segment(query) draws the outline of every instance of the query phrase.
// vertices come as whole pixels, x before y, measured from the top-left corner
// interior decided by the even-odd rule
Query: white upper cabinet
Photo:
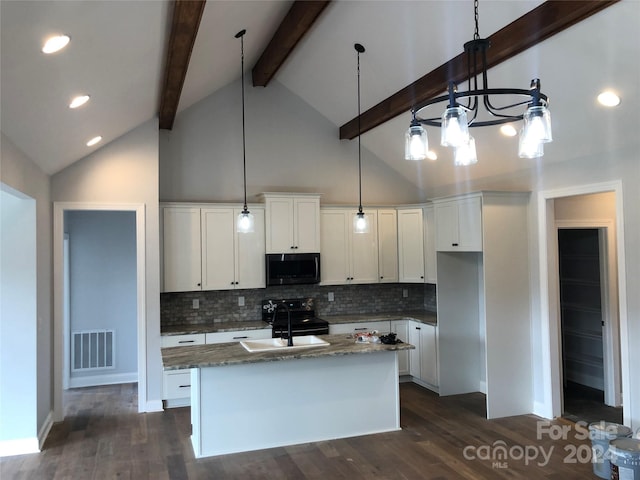
[[[237,233],[235,223],[241,209],[228,206],[164,206],[163,211],[163,252],[164,292],[258,288],[265,288],[265,263],[264,208],[260,207],[249,208],[255,219],[255,231],[251,233]]]
[[[377,217],[378,223],[378,270],[380,283],[394,283],[398,282],[398,244],[397,221],[397,213],[395,209],[378,209],[378,213]]]
[[[353,233],[353,222],[357,211],[352,208],[330,208],[321,210],[321,279],[321,284],[328,285],[366,283],[378,283],[377,215],[375,210],[365,212],[370,222],[370,228],[368,233]]]
[[[266,205],[266,253],[315,253],[320,252],[320,228],[319,195],[307,195],[263,194]]]
[[[435,210],[432,204],[423,208],[424,220],[424,227],[425,275],[425,279],[426,283],[437,284],[436,253],[436,239]]]
[[[423,283],[425,274],[424,267],[423,222],[423,213],[421,208],[413,208],[409,209],[398,209],[398,248],[399,270],[399,281],[406,283]]]
[[[200,208],[174,207],[164,207],[163,212],[163,254],[164,286],[163,291],[170,292],[192,291],[201,289],[201,259]]]
[[[436,246],[437,251],[482,251],[482,219],[481,196],[474,196],[442,201],[435,201]]]
[[[202,247],[202,290],[211,290],[265,288],[264,209],[253,207],[250,210],[254,217],[255,227],[252,233],[237,233],[236,228],[236,220],[242,209],[237,208],[215,208],[202,208],[201,215]]]

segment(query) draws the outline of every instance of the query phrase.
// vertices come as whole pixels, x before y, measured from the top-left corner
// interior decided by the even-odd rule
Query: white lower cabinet
[[[433,388],[438,388],[437,344],[437,326],[425,324],[419,322],[411,321],[409,327],[409,342],[417,348],[410,350],[409,368],[410,374],[422,385]]]
[[[186,406],[190,404],[191,382],[190,369],[169,370],[163,373],[163,398],[166,407],[171,407]],[[161,336],[161,348],[181,346],[201,345],[205,343],[205,334],[187,334],[183,335]]]
[[[389,333],[390,323],[389,321],[373,321],[371,322],[343,323],[339,324],[329,324],[329,334],[356,334],[360,332],[366,332],[377,331],[383,333]]]
[[[396,333],[398,339],[405,343],[410,343],[408,334],[409,330],[409,321],[405,320],[396,320],[391,322],[391,331]],[[410,350],[398,351],[398,363],[399,375],[401,376],[410,374],[409,366],[410,362],[409,360]]]
[[[239,342],[245,340],[266,339],[272,337],[272,328],[265,328],[261,329],[238,331],[232,331],[209,333],[206,334],[206,344],[210,344],[234,342]]]

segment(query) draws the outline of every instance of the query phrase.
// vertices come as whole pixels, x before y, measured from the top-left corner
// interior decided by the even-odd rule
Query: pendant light
[[[358,111],[358,168],[359,190],[359,204],[358,211],[354,219],[354,233],[369,233],[369,220],[367,216],[363,211],[362,204],[362,190],[361,167],[361,122],[360,115],[361,111],[360,90],[360,54],[365,52],[365,48],[357,42],[354,46],[357,53],[357,89]]]
[[[236,225],[236,231],[239,233],[253,233],[255,226],[254,217],[248,210],[247,205],[246,182],[246,153],[245,130],[245,107],[244,84],[244,52],[243,37],[246,32],[245,28],[235,35],[235,38],[240,38],[241,42],[241,80],[242,102],[242,135],[243,157],[243,172],[244,202],[242,212],[238,215]]]

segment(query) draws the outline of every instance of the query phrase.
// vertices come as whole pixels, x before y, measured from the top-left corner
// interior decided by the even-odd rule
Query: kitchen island
[[[393,345],[358,343],[350,336],[341,334],[321,336],[330,345],[262,352],[249,352],[238,342],[162,349],[164,370],[191,368],[191,403],[192,443],[196,458],[391,431],[400,429],[400,420],[397,352],[415,348],[405,343]]]

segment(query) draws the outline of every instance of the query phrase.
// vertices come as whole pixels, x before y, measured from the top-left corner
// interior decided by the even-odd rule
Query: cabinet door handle
[[[200,287],[201,285],[201,283],[197,283],[197,286]]]
[[[192,340],[181,340],[177,342],[181,344],[186,343],[193,343],[196,341]]]
[[[460,245],[457,243],[452,243],[452,246],[456,247]]]
[[[189,388],[192,386],[190,385],[179,385],[179,388]]]
[[[421,279],[424,279],[424,276],[420,276]]]
[[[380,275],[380,279],[383,279],[385,277],[381,276]]]
[[[421,327],[415,327],[416,330],[421,330]]]
[[[249,337],[247,336],[236,336],[231,338],[233,338],[233,340],[243,339],[247,339]]]

